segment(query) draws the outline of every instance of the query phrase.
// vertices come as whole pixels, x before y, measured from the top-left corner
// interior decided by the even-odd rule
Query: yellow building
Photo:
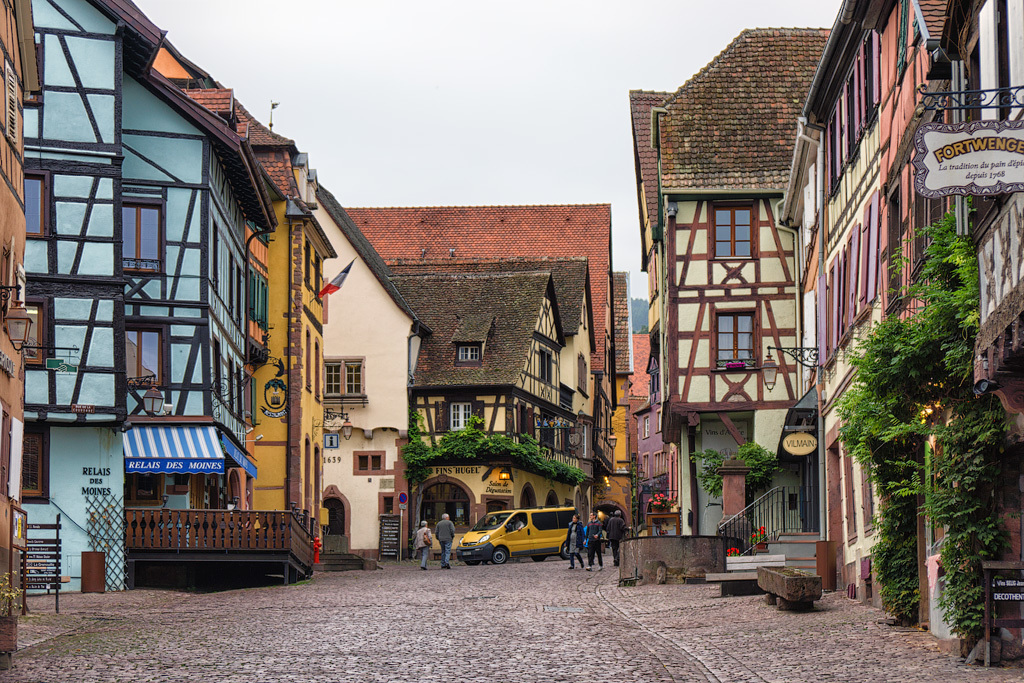
[[[629,298],[628,273],[616,271],[613,275],[612,305],[614,310],[615,360],[614,368],[615,404],[611,419],[611,435],[608,440],[613,444],[613,472],[603,476],[602,480],[595,482],[595,508],[607,515],[617,509],[630,524],[633,494],[630,473],[631,464],[630,441],[626,436],[629,415],[628,394],[628,382],[632,371],[631,344],[631,324]]]
[[[252,429],[248,440],[253,443],[259,474],[254,493],[253,508],[265,510],[300,510],[321,520],[323,412],[323,304],[319,294],[323,283],[323,260],[337,256],[313,212],[316,207],[316,173],[308,167],[308,156],[298,151],[293,141],[270,131],[236,103],[239,122],[247,127],[248,138],[264,171],[264,177],[279,225],[267,241],[266,258],[270,274],[267,298],[267,362],[256,367],[250,385],[252,400]]]

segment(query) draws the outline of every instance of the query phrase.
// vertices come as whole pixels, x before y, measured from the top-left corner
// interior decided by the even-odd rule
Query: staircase
[[[337,552],[327,553],[321,552],[320,557],[320,562],[314,565],[314,571],[341,571],[364,570],[366,562],[363,557],[351,553],[341,552]]]
[[[816,574],[816,543],[819,539],[819,532],[791,532],[789,533],[781,533],[776,540],[769,540],[767,553],[774,555],[781,554],[786,556],[786,566],[804,570]]]

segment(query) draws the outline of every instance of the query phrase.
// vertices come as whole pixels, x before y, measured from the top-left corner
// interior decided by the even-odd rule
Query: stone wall
[[[686,577],[703,577],[706,573],[726,572],[726,548],[736,544],[733,540],[715,536],[661,536],[657,537],[637,537],[624,540],[621,544],[620,579],[641,578],[646,562],[655,561],[665,562],[667,570],[667,582],[672,583],[681,583]]]

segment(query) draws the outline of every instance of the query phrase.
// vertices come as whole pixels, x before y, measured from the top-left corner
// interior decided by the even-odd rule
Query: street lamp
[[[342,434],[346,440],[350,440],[353,430],[354,425],[350,422],[348,413],[344,411],[335,411],[324,409],[323,416],[325,421],[339,419],[344,420],[341,428]]]
[[[817,347],[777,347],[767,346],[768,355],[762,363],[762,376],[765,388],[771,391],[775,385],[777,379],[778,367],[770,352],[774,350],[789,356],[802,366],[811,369],[817,369],[819,360]]]
[[[25,306],[17,306],[8,311],[4,321],[4,328],[15,347],[20,351],[30,337],[32,324],[32,319],[28,314]]]
[[[151,415],[155,414],[163,410],[164,400],[163,393],[155,387],[150,387],[145,394],[143,398],[143,407],[146,412]]]
[[[768,347],[768,356],[763,360],[762,365],[763,380],[765,388],[770,391],[774,388],[777,378],[778,367],[771,355],[771,351],[772,347]]]

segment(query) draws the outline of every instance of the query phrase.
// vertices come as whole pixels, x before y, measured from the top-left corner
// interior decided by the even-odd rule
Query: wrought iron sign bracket
[[[16,301],[20,300],[21,285],[10,285],[8,286],[0,286],[0,302],[5,304],[12,300],[12,298]]]
[[[768,346],[768,351],[777,351],[781,354],[783,353],[792,358],[798,363],[804,367],[812,369],[818,367],[819,357],[819,352],[817,347],[780,347]]]
[[[1024,109],[1024,86],[979,90],[965,90],[929,92],[924,84],[917,88],[922,97],[921,102],[925,110],[934,111],[979,109]]]

